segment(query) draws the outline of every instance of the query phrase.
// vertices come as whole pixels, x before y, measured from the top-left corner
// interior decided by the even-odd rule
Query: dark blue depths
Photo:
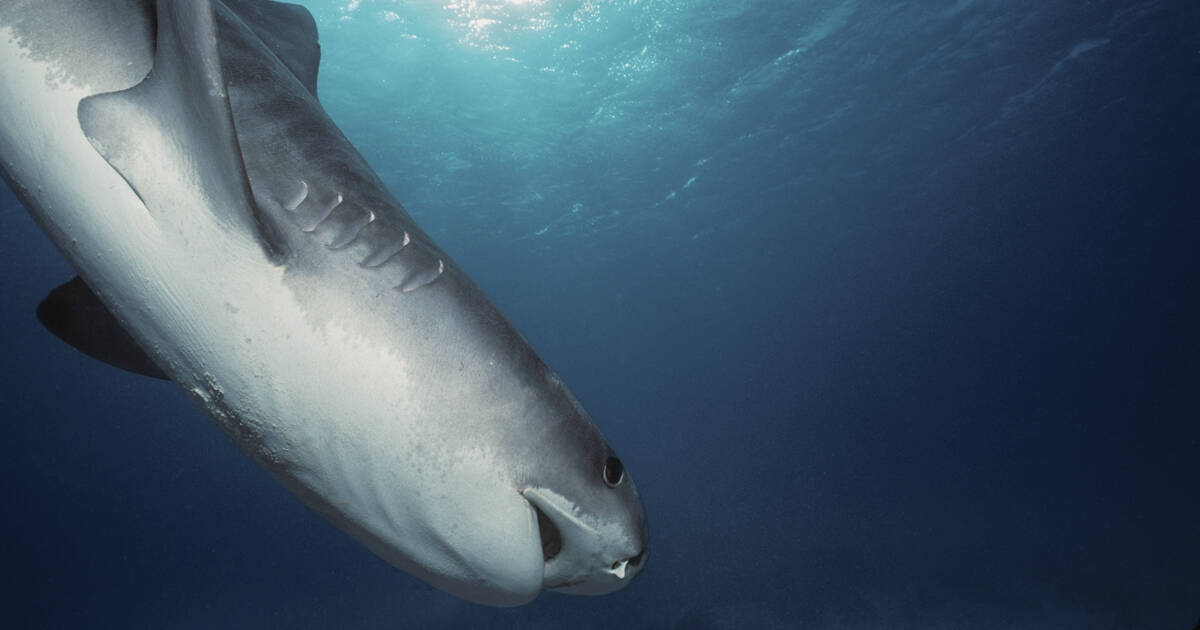
[[[323,35],[322,101],[417,219],[496,300],[594,414],[638,481],[652,522],[649,569],[622,593],[593,600],[547,594],[525,608],[497,611],[459,602],[391,569],[303,507],[245,457],[176,389],[91,362],[39,329],[33,309],[48,290],[73,274],[8,192],[0,202],[3,439],[0,564],[10,578],[0,613],[6,627],[889,628],[1191,628],[1200,616],[1200,409],[1195,392],[1200,380],[1200,151],[1200,6],[1193,2],[622,1],[464,2],[418,5],[363,1],[311,4]]]

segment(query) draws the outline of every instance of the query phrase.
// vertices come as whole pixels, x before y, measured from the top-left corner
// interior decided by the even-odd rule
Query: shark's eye
[[[619,459],[615,457],[608,457],[605,463],[603,473],[604,481],[611,487],[615,487],[623,481],[624,477],[624,470],[623,465]]]

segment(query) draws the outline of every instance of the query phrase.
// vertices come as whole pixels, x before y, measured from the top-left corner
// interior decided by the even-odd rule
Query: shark
[[[7,0],[0,10],[0,172],[47,236],[78,273],[39,304],[38,316],[50,331],[86,354],[123,369],[176,383],[241,449],[309,507],[392,565],[461,599],[492,606],[521,606],[546,590],[585,595],[608,594],[627,585],[645,567],[649,541],[645,510],[630,473],[577,399],[470,278],[417,224],[327,114],[316,96],[320,49],[314,18],[301,6],[265,0]]]

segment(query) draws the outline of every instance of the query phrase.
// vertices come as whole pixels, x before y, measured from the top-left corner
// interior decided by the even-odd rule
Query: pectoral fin
[[[38,306],[37,315],[40,322],[54,335],[88,356],[122,369],[154,378],[167,379],[166,375],[150,359],[79,276],[54,289]]]
[[[130,89],[87,97],[80,102],[78,116],[82,130],[95,149],[124,178],[154,216],[169,223],[177,213],[210,212],[232,232],[258,242],[271,259],[276,260],[282,254],[255,206],[237,138],[218,49],[218,34],[212,0],[159,0],[157,4],[156,49],[153,67],[146,79]]]

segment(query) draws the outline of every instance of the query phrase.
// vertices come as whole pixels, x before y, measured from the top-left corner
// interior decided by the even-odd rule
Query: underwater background
[[[635,478],[648,510],[652,540],[647,569],[625,591],[597,599],[545,594],[529,606],[503,611],[461,602],[393,569],[308,510],[247,458],[177,388],[92,361],[40,329],[34,307],[73,273],[7,190],[0,192],[1,483],[0,562],[7,579],[0,622],[5,628],[899,628],[1192,629],[1200,616],[1200,3],[1190,0],[1056,2],[1048,0],[481,0],[312,2],[324,52],[318,92],[326,108],[420,224],[483,287],[591,411]]]

